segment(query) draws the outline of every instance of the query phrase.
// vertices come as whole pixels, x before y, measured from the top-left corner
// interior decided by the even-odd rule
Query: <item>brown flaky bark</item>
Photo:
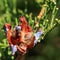
[[[25,55],[18,55],[16,58],[16,60],[24,60],[25,59]]]
[[[45,10],[45,8],[42,8],[37,17],[41,19],[43,17]]]

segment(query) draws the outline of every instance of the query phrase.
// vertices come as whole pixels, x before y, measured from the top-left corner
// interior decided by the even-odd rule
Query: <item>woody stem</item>
[[[26,57],[22,55],[18,55],[16,59],[17,60],[24,60],[24,57]]]

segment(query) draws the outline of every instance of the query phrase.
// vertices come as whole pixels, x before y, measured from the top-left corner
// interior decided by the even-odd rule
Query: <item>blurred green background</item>
[[[11,56],[11,53],[9,48],[8,47],[8,46],[5,34],[3,30],[2,29],[3,25],[7,22],[11,23],[13,26],[13,28],[15,24],[16,26],[18,24],[17,20],[19,19],[19,16],[26,14],[26,15],[32,13],[34,18],[36,15],[37,17],[37,13],[38,14],[40,10],[42,5],[43,5],[45,0],[0,0],[0,60],[14,60],[13,56]],[[25,55],[24,60],[60,60],[60,25],[58,25],[58,26],[54,28],[51,32],[48,33],[45,37],[40,43],[36,44],[36,46],[34,47]],[[56,15],[56,18],[60,19],[60,0],[56,0],[57,4],[57,6],[59,9]],[[53,1],[55,0],[51,0]]]

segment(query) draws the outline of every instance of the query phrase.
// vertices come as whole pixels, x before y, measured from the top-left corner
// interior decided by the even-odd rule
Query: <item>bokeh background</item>
[[[5,34],[3,30],[2,29],[3,25],[7,22],[10,22],[13,26],[14,28],[14,25],[18,23],[18,22],[16,21],[18,17],[19,20],[19,16],[23,15],[23,10],[24,12],[25,13],[30,14],[28,13],[33,13],[33,17],[37,16],[37,15],[39,12],[41,8],[41,5],[45,3],[43,2],[46,0],[0,0],[0,60],[14,60],[13,56],[11,56],[11,53],[9,48],[8,47],[8,46]],[[40,43],[36,44],[36,46],[34,47],[25,55],[24,60],[60,60],[60,25],[58,25],[51,31],[50,31]],[[57,6],[59,9],[56,15],[56,18],[60,19],[60,0],[56,0],[57,4]],[[6,18],[7,17],[9,18]]]

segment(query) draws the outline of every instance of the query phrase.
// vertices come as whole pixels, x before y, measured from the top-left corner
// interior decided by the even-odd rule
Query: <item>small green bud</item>
[[[57,11],[59,8],[56,8]]]

